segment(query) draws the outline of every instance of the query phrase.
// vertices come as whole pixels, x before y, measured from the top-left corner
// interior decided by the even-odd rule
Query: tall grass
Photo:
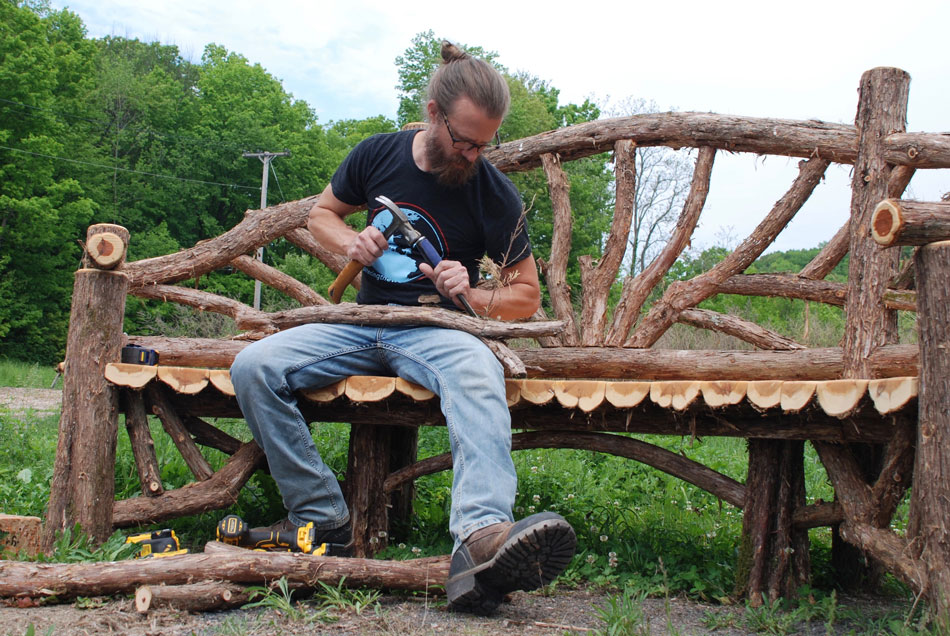
[[[50,388],[58,373],[54,367],[24,362],[0,357],[0,387],[46,388]]]

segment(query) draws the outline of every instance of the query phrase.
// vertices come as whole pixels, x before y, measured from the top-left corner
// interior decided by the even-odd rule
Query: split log
[[[439,308],[425,307],[362,305],[351,303],[342,303],[335,305],[306,307],[267,314],[265,320],[239,323],[240,328],[270,331],[286,329],[303,324],[322,323],[354,324],[372,326],[419,325],[442,327],[460,330],[484,338],[530,338],[556,334],[563,330],[565,324],[560,321],[536,322],[507,322],[470,317],[460,312]]]
[[[123,392],[125,399],[125,422],[143,494],[147,496],[154,496],[162,494],[164,490],[153,441],[149,430],[145,402],[141,391],[133,390]]]
[[[241,255],[230,262],[234,267],[251,277],[264,283],[298,302],[303,306],[322,305],[328,305],[329,301],[309,287],[292,277],[256,259],[245,255]]]
[[[700,328],[711,330],[730,335],[764,350],[802,350],[806,347],[789,338],[751,322],[738,317],[702,309],[686,309],[677,317],[678,322]]]
[[[291,230],[306,226],[308,214],[318,197],[312,196],[303,199],[269,207],[264,210],[248,210],[243,220],[232,229],[217,237],[200,243],[191,248],[169,255],[145,259],[126,264],[123,270],[129,277],[131,289],[162,283],[171,283],[198,277],[225,266],[240,255],[248,253],[284,235]]]
[[[137,497],[115,502],[112,508],[111,524],[119,528],[145,525],[166,520],[213,510],[223,509],[237,501],[239,491],[257,468],[264,464],[264,453],[255,442],[247,442],[228,461],[224,466],[205,481],[190,484],[154,497]]]
[[[43,540],[44,549],[51,549],[58,532],[79,523],[87,535],[97,542],[105,541],[112,533],[109,504],[114,498],[115,451],[118,427],[118,390],[104,378],[106,364],[120,359],[125,302],[129,281],[124,272],[82,268],[75,275],[68,335],[59,434]]]
[[[113,595],[131,593],[140,585],[172,585],[193,584],[200,581],[224,581],[246,585],[264,585],[284,576],[290,584],[313,585],[318,582],[357,588],[366,587],[397,590],[428,591],[444,584],[448,574],[448,557],[434,563],[430,560],[421,565],[411,561],[389,561],[317,556],[295,553],[273,553],[246,550],[239,552],[186,554],[153,559],[77,564],[65,564],[0,561],[0,597],[23,596],[64,599],[86,596]]]
[[[583,347],[554,347],[512,350],[525,364],[529,378],[576,378],[623,379],[636,378],[657,380],[682,379],[687,368],[691,379],[704,380],[828,380],[841,378],[843,370],[843,351],[839,348],[814,348],[798,351],[764,352],[732,350],[721,351],[601,348],[595,349]],[[229,367],[237,353],[247,346],[246,342],[225,340],[152,337],[129,337],[130,342],[159,351],[160,359],[176,365]],[[869,358],[871,379],[918,375],[918,345],[890,345],[876,349]]]
[[[616,306],[613,321],[605,341],[608,346],[620,346],[627,337],[631,329],[638,318],[643,305],[650,293],[661,280],[688,244],[701,214],[708,194],[715,153],[712,148],[705,147],[700,149],[693,175],[690,190],[674,231],[663,250],[652,263],[635,278],[625,280],[620,300]]]
[[[950,303],[947,286],[947,278],[950,271],[950,242],[940,242],[921,247],[916,256],[920,305],[918,325],[921,345],[921,368],[916,458],[914,473],[915,486],[912,496],[908,537],[914,541],[915,552],[928,569],[931,587],[930,594],[940,612],[950,616],[950,468],[950,411],[947,406],[950,389],[950,321],[947,316]]]
[[[595,266],[591,255],[581,255],[578,260],[582,280],[581,342],[584,346],[602,346],[605,342],[608,311],[607,305],[611,287],[616,279],[626,248],[633,215],[636,188],[635,177],[635,145],[627,139],[616,143],[614,147],[615,181],[615,205],[612,224],[599,261]]]
[[[871,221],[872,236],[877,243],[885,247],[912,245],[921,245],[941,241],[950,240],[950,202],[925,202],[884,199],[875,207]]]
[[[179,585],[141,585],[135,591],[135,606],[137,611],[144,614],[153,609],[164,608],[188,612],[203,612],[238,607],[251,601],[251,594],[245,586],[221,582],[203,582]]]
[[[210,465],[203,456],[185,427],[180,417],[159,386],[153,383],[145,388],[153,413],[158,416],[165,430],[172,439],[189,468],[199,482],[210,479],[214,472]]]
[[[577,346],[580,341],[574,318],[574,310],[570,288],[566,280],[566,274],[571,244],[572,224],[572,213],[569,195],[569,182],[556,155],[545,154],[540,157],[547,178],[549,194],[553,210],[553,221],[552,242],[549,262],[539,261],[539,266],[545,278],[555,316],[566,325],[560,335],[561,344],[565,346]]]
[[[710,270],[688,281],[672,283],[663,296],[651,309],[630,338],[624,343],[624,347],[650,348],[673,323],[684,309],[693,307],[715,293],[718,285],[730,277],[743,271],[772,243],[777,235],[791,220],[808,198],[824,174],[829,161],[815,158],[802,163],[800,174],[786,194],[776,204],[768,215],[747,238],[728,256]]]
[[[711,493],[724,501],[741,509],[744,504],[746,490],[742,484],[699,463],[672,452],[630,437],[593,432],[537,431],[512,435],[512,450],[523,450],[541,448],[568,448],[601,452],[639,461],[693,484]],[[389,475],[383,483],[383,490],[390,492],[422,476],[449,469],[452,465],[451,455],[447,453],[422,460]]]

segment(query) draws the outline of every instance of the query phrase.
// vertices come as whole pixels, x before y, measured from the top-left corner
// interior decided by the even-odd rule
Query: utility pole
[[[275,153],[267,152],[244,152],[242,156],[246,158],[255,157],[260,159],[263,165],[262,182],[260,204],[260,209],[264,210],[267,206],[267,195],[269,176],[269,169],[270,163],[274,158],[281,157],[291,157],[291,152],[288,150]],[[261,288],[261,284],[260,280],[255,279],[254,297],[253,306],[255,310],[260,310]],[[263,245],[257,249],[256,259],[262,262],[263,256]]]

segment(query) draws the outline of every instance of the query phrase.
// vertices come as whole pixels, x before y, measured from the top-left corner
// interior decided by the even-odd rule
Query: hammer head
[[[403,235],[410,244],[414,243],[418,239],[420,235],[411,224],[407,216],[392,200],[385,196],[381,195],[376,197],[376,201],[385,206],[393,214],[393,220],[383,233],[387,239],[397,232]]]

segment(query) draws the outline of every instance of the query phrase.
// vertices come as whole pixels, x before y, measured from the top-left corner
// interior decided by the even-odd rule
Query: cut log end
[[[890,199],[885,199],[878,204],[873,213],[871,221],[872,235],[875,241],[882,246],[889,246],[893,244],[901,230],[903,225],[902,211],[898,200]]]
[[[105,233],[95,234],[88,239],[86,246],[86,250],[89,256],[96,265],[104,269],[111,269],[115,267],[124,260],[126,253],[126,247],[124,241],[117,235],[111,232],[103,232]]]

